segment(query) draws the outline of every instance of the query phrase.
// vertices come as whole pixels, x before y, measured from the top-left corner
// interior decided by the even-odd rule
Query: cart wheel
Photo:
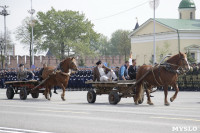
[[[6,94],[8,99],[13,99],[14,95],[14,91],[12,87],[8,87],[10,88],[7,88]]]
[[[96,92],[95,94],[94,90],[89,90],[87,94],[87,99],[88,103],[94,103],[96,100]]]
[[[39,93],[31,93],[33,99],[34,98],[38,98],[39,97]]]
[[[20,99],[22,100],[26,100],[27,98],[27,92],[26,88],[21,88],[20,92],[19,96],[20,94]]]
[[[117,92],[115,91],[111,91],[109,95],[109,103],[114,105],[118,103],[120,100],[120,98]]]

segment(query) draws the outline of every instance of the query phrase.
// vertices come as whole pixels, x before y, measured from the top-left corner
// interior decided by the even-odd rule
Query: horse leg
[[[51,87],[48,87],[47,90],[47,99],[50,100],[50,95]]]
[[[45,88],[44,95],[47,100],[47,96],[48,90],[47,85]]]
[[[164,102],[166,106],[169,106],[170,105],[168,101],[167,100],[168,90],[168,86],[164,86],[164,91],[165,97]]]
[[[61,84],[61,86],[63,90],[62,95],[61,93],[61,98],[64,102],[65,100],[65,88],[63,84]]]
[[[150,91],[151,87],[150,86],[147,90],[146,88],[147,100],[147,104],[152,105],[154,105],[151,100],[150,95]]]
[[[173,102],[175,98],[176,98],[179,91],[178,85],[176,84],[175,83],[172,87],[175,89],[175,93],[170,99],[171,102]]]

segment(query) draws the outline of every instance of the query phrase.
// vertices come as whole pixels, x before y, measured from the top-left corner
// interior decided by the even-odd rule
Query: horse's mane
[[[176,55],[175,55],[169,58],[167,61],[169,63],[173,62],[178,60],[179,58],[176,57],[180,55],[178,54]]]
[[[170,63],[172,62],[176,62],[181,58],[183,58],[187,56],[183,53],[179,52],[179,54],[177,54],[171,57],[166,61]]]

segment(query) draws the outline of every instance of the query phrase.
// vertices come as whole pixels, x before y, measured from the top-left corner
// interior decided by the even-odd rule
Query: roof
[[[165,26],[173,30],[184,30],[182,31],[186,30],[195,31],[200,31],[200,20],[198,19],[194,20],[178,19],[169,19],[161,18],[157,18],[155,19],[156,23],[160,23],[160,24]],[[129,38],[130,37],[138,31],[144,27],[149,23],[153,21],[153,19],[151,18],[149,19],[135,30],[129,34]]]
[[[135,29],[139,28],[139,26],[138,22],[137,22],[134,29],[132,30],[137,30]]]
[[[51,51],[49,49],[46,55],[48,57],[52,57],[53,55]]]
[[[159,18],[155,19],[156,21],[167,26],[176,30],[200,30],[200,20],[197,19],[195,20],[178,19],[166,19]]]
[[[182,0],[179,5],[179,9],[184,8],[196,8],[195,3],[194,4],[193,0]]]

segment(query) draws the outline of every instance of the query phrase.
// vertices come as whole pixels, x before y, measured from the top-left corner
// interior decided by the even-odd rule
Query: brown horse
[[[67,87],[70,76],[71,70],[77,71],[78,69],[76,63],[76,61],[74,57],[70,58],[67,58],[61,62],[60,63],[57,68],[53,67],[45,67],[42,73],[42,78],[45,79],[46,79],[43,84],[42,86],[44,86],[45,90],[44,94],[46,98],[46,99],[50,100],[49,93],[50,95],[51,88],[54,86],[58,86],[62,88],[63,92],[61,95],[62,100],[65,100],[65,88]]]
[[[142,100],[143,90],[143,86],[145,87],[147,96],[147,104],[152,105],[154,105],[153,104],[150,98],[150,91],[152,88],[153,87],[164,87],[164,93],[165,95],[164,104],[168,106],[169,104],[168,99],[167,101],[168,90],[168,86],[172,86],[175,90],[175,94],[170,98],[170,100],[172,103],[177,96],[179,90],[178,86],[176,82],[178,77],[178,75],[177,73],[180,68],[188,71],[190,68],[190,67],[187,60],[187,55],[183,53],[179,52],[180,53],[171,57],[162,65],[160,65],[153,67],[149,65],[144,65],[139,68],[136,78],[136,81],[139,81],[136,85],[136,96],[134,97],[134,101],[136,105],[137,105],[140,100]],[[147,72],[149,73],[140,81],[139,80]]]

